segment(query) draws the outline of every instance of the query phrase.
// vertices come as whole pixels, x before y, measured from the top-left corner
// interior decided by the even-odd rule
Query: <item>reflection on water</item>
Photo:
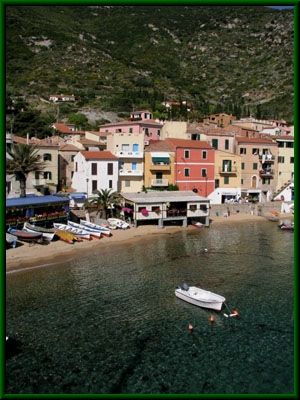
[[[270,222],[256,222],[245,224],[220,226],[151,238],[143,242],[121,245],[117,252],[94,250],[83,258],[61,264],[7,275],[6,332],[21,343],[21,352],[6,360],[6,393],[153,394],[257,394],[278,394],[293,393],[294,377],[294,348],[293,289],[294,245],[293,234],[281,231]],[[225,318],[223,314],[199,308],[180,301],[174,294],[175,287],[183,282],[199,286],[225,296],[229,307],[239,309],[240,318]],[[193,323],[194,331],[188,331],[188,323]],[[215,319],[214,323],[208,321],[212,312]]]

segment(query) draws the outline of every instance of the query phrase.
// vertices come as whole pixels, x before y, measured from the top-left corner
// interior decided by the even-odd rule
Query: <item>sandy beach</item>
[[[103,247],[103,249],[115,252],[120,244],[124,245],[128,242],[139,240],[144,240],[151,235],[162,235],[171,234],[183,230],[193,230],[198,229],[191,225],[185,228],[178,226],[165,226],[162,230],[156,225],[141,225],[136,228],[132,227],[126,230],[112,230],[112,237],[103,237],[100,239],[94,239],[90,241],[77,242],[71,245],[59,240],[53,241],[46,245],[38,244],[33,244],[22,242],[18,242],[17,248],[11,248],[6,250],[6,272],[28,268],[32,268],[44,264],[53,264],[62,262],[74,258],[82,256],[95,247]],[[204,229],[215,229],[219,224],[244,223],[251,221],[266,221],[266,217],[248,214],[234,214],[227,217],[220,216],[211,218],[211,223],[209,228],[201,228]],[[291,219],[294,215],[282,214],[279,217],[283,219]]]

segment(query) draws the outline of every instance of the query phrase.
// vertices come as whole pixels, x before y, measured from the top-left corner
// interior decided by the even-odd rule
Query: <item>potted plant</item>
[[[144,207],[141,211],[142,215],[147,216],[148,216],[148,210],[145,208]]]

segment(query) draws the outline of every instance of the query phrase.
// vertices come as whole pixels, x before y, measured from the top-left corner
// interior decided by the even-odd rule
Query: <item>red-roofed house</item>
[[[94,190],[109,189],[113,191],[118,191],[118,158],[109,151],[80,151],[74,158],[74,172],[72,182],[72,188],[79,192],[86,192],[88,196],[91,196]]]

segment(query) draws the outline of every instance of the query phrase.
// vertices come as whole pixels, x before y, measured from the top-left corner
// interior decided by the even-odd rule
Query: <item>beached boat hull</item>
[[[285,225],[283,224],[279,226],[281,230],[285,230],[294,231],[294,227],[293,223],[292,225]]]
[[[114,218],[109,218],[107,219],[109,226],[113,229],[126,229],[130,228],[130,225],[124,221],[120,219]]]
[[[83,239],[86,240],[91,240],[91,238],[90,233],[81,229],[75,228],[71,226],[63,224],[57,223],[55,223],[53,224],[54,228],[71,233],[78,237]]]
[[[23,230],[34,233],[42,233],[42,236],[45,241],[52,241],[55,235],[55,230],[53,229],[49,229],[36,226],[32,225],[27,222],[25,222],[23,228]]]
[[[102,237],[102,234],[100,230],[98,230],[76,223],[72,221],[68,221],[68,225],[73,227],[76,228],[84,230],[88,232],[93,237],[99,239]]]
[[[94,229],[99,230],[102,234],[103,235],[109,237],[112,235],[110,229],[107,227],[95,224],[81,219],[80,222],[81,225],[85,227]]]
[[[67,243],[72,244],[76,241],[76,236],[73,234],[69,232],[63,231],[58,229],[55,231],[55,235],[61,240]],[[81,239],[80,239],[81,241],[83,240]]]
[[[6,233],[6,243],[8,247],[10,247],[15,248],[17,244],[18,237],[12,234],[8,233]]]
[[[193,286],[189,287],[189,286],[185,284],[175,289],[175,296],[184,301],[199,307],[210,309],[217,311],[221,311],[223,305],[226,300],[225,297],[219,295],[209,291]]]
[[[18,240],[26,242],[41,242],[42,240],[42,233],[35,233],[29,232],[22,230],[18,230],[11,228],[9,228],[7,232],[11,234],[17,236]]]

